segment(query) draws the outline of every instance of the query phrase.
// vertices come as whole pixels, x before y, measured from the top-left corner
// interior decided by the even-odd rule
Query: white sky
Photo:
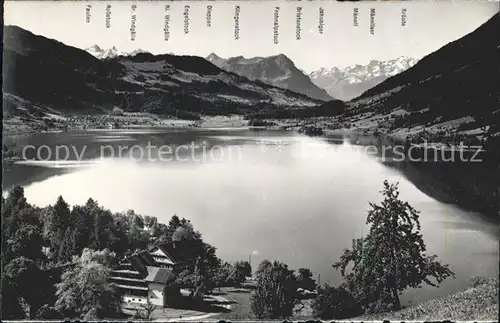
[[[374,2],[370,1],[354,3],[326,1],[281,1],[98,1],[5,1],[4,6],[4,25],[15,25],[75,47],[86,48],[96,44],[103,48],[115,46],[122,51],[130,51],[140,48],[156,54],[167,53],[196,55],[204,57],[213,52],[222,57],[242,55],[246,57],[265,56],[282,53],[290,57],[298,67],[308,72],[322,67],[345,66],[352,64],[365,64],[374,59],[384,60],[404,56],[419,58],[472,31],[486,21],[498,11],[498,1],[406,1]],[[170,4],[170,41],[164,41],[164,4]],[[280,6],[279,19],[279,44],[273,44],[274,6]],[[240,40],[234,40],[234,8],[240,4]],[[136,41],[130,41],[131,7],[136,4]],[[302,39],[296,40],[296,6],[303,6],[301,25]],[[189,34],[184,34],[184,5],[190,5],[190,17]],[[318,31],[319,7],[324,7],[324,32],[321,36]],[[375,35],[370,34],[370,8],[376,8]],[[111,4],[111,28],[105,28],[105,6]],[[207,4],[212,6],[212,27],[206,26]],[[355,7],[359,8],[358,27],[353,27],[353,11]],[[401,27],[401,8],[407,8],[406,27]],[[86,7],[91,4],[91,23],[86,23]]]

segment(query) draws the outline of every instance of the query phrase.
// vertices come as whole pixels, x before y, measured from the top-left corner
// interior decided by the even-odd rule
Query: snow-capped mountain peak
[[[98,46],[98,45],[94,45],[86,49],[88,51],[92,51],[99,52],[103,50]]]
[[[212,52],[212,53],[208,55],[206,59],[209,61],[212,61],[217,59],[221,59],[221,57],[220,57],[216,54]]]
[[[390,77],[400,73],[410,68],[417,63],[417,59],[411,58],[404,55],[394,59],[385,61],[372,60],[366,65],[355,64],[342,68],[335,67],[329,68],[321,68],[309,74],[309,76],[316,85],[326,90],[330,95],[343,100],[349,100],[359,95],[368,89]]]
[[[139,53],[147,52],[145,50],[139,49],[133,51],[129,53],[120,51],[114,46],[108,49],[104,49],[97,45],[94,45],[90,47],[85,49],[88,53],[99,59],[103,59],[112,58],[119,56],[133,56]]]

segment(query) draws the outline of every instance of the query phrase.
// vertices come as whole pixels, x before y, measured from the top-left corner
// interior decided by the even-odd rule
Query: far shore
[[[389,132],[380,132],[375,128],[329,128],[322,118],[316,119],[265,119],[263,125],[258,124],[254,125],[242,115],[216,116],[202,116],[200,120],[190,120],[171,118],[163,119],[159,116],[145,113],[126,113],[122,115],[102,115],[67,117],[67,122],[58,121],[59,128],[53,129],[46,129],[23,125],[19,120],[12,119],[4,120],[2,133],[5,137],[26,136],[34,134],[82,132],[90,132],[140,130],[197,129],[204,130],[273,130],[299,132],[306,127],[312,127],[320,130],[320,134],[313,135],[320,137],[345,136],[379,137],[394,142],[403,143],[412,137],[405,135],[403,131]],[[438,140],[427,144],[439,145],[445,143]]]
[[[13,136],[37,134],[50,133],[60,133],[80,131],[116,131],[146,129],[242,129],[250,129],[249,121],[244,119],[243,115],[217,116],[204,116],[199,120],[189,120],[170,118],[161,119],[152,117],[148,115],[135,115],[130,118],[133,123],[128,120],[129,116],[122,118],[115,116],[108,116],[110,121],[90,122],[88,126],[82,122],[73,122],[68,125],[61,123],[58,124],[59,128],[49,129],[43,129],[38,124],[30,126],[23,125],[21,121],[16,119],[4,120],[3,125],[3,136]],[[82,118],[88,117],[90,119],[104,116],[84,116]]]

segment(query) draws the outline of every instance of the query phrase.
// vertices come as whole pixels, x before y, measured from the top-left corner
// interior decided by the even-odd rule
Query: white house
[[[150,250],[139,252],[129,257],[119,265],[117,269],[113,271],[111,276],[110,281],[116,284],[124,296],[122,301],[143,304],[147,303],[148,298],[154,305],[167,307],[165,306],[176,297],[180,295],[180,290],[174,285],[170,284],[175,278],[172,270],[176,266],[184,263],[187,261],[180,249],[175,243],[169,243],[156,246]]]

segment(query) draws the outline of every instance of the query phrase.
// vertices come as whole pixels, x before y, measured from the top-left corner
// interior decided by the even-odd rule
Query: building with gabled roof
[[[124,296],[123,301],[146,304],[148,299],[156,306],[167,306],[167,295],[171,295],[177,297],[180,293],[177,287],[172,289],[169,283],[176,279],[173,272],[174,267],[188,263],[190,261],[182,251],[180,245],[175,242],[156,245],[148,251],[140,251],[128,257],[120,263],[117,269],[112,272],[110,279],[121,291]]]
[[[149,255],[151,255],[154,260],[160,267],[171,268],[175,266],[180,265],[184,263],[189,260],[187,254],[186,256],[181,247],[179,242],[168,243],[160,244],[154,247],[149,251]]]

